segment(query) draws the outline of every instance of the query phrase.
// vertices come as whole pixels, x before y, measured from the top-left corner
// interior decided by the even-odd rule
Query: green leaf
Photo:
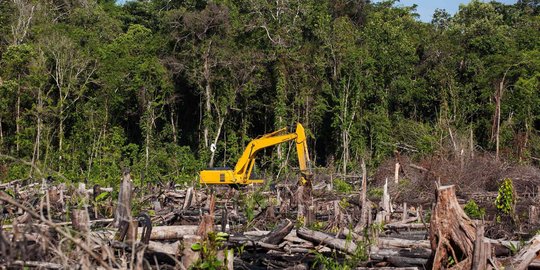
[[[95,201],[99,202],[102,201],[110,195],[110,193],[108,192],[102,192],[104,193],[100,193],[95,199]]]
[[[224,237],[225,238],[229,236],[227,233],[223,232],[218,232],[217,235],[217,237]]]
[[[191,249],[194,251],[200,251],[202,249],[202,245],[199,243],[194,243],[193,245],[192,243]]]

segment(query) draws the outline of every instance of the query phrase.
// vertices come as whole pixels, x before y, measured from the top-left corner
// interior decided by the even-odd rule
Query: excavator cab
[[[295,140],[296,144],[300,170],[301,174],[300,179],[300,184],[305,184],[311,181],[311,169],[304,128],[300,123],[297,123],[295,132],[287,132],[287,127],[258,137],[250,142],[245,149],[242,155],[238,161],[234,169],[226,168],[212,168],[204,170],[200,172],[200,184],[215,184],[244,185],[265,182],[257,177],[252,174],[255,163],[255,156],[260,150],[282,143]]]

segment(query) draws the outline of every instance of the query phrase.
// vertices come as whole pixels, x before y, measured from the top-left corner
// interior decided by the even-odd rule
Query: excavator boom
[[[301,124],[297,122],[296,131],[293,133],[287,133],[285,128],[261,136],[251,141],[246,147],[242,155],[239,159],[234,169],[220,168],[211,168],[200,172],[200,182],[203,184],[240,184],[242,185],[256,183],[261,183],[265,180],[259,179],[251,179],[251,172],[255,163],[255,155],[261,150],[279,144],[295,140],[301,174],[301,183],[305,183],[310,179],[311,173],[309,155],[307,147],[305,131]]]

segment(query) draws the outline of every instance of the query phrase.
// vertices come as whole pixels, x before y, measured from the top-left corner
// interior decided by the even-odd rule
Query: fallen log
[[[537,235],[513,257],[510,264],[511,269],[518,270],[528,269],[527,268],[537,257],[540,250],[540,235]]]
[[[183,239],[185,235],[194,235],[197,231],[198,225],[178,225],[176,226],[161,226],[153,227],[150,236],[150,240],[164,241],[162,240],[173,241]],[[99,231],[89,232],[93,237],[103,239],[112,239],[114,235],[115,231],[111,230],[103,230]],[[138,233],[137,238],[140,239],[143,227],[138,227],[137,231]]]
[[[430,244],[428,240],[411,240],[396,238],[381,237],[377,239],[377,244],[379,248],[424,248],[429,249],[431,248]]]
[[[23,261],[18,260],[11,262],[6,265],[8,268],[17,266],[25,269],[31,267],[41,269],[64,269],[64,265],[54,263],[37,261]]]
[[[270,244],[276,245],[282,242],[282,241],[292,230],[294,226],[293,222],[292,222],[288,219],[286,219],[280,223],[274,230],[260,240],[265,243]]]
[[[421,248],[410,248],[390,249],[386,249],[372,248],[370,252],[370,256],[372,259],[376,259],[392,257],[400,257],[415,258],[419,258],[428,259],[431,255],[431,249]]]
[[[178,241],[171,243],[166,243],[154,241],[150,241],[147,248],[147,251],[155,253],[161,253],[169,255],[174,257],[178,255],[179,255],[180,251],[179,248],[181,245],[180,241]]]
[[[425,225],[421,223],[406,223],[399,222],[395,223],[385,224],[384,227],[386,229],[391,229],[395,230],[404,229],[425,229]]]
[[[327,234],[309,229],[304,227],[297,228],[297,235],[301,238],[312,242],[315,244],[320,244],[325,245],[331,248],[350,254],[355,254],[357,247],[354,242],[336,238]]]
[[[186,235],[194,235],[197,231],[198,225],[178,225],[176,226],[163,226],[153,227],[150,236],[150,240],[175,240],[182,239]],[[142,231],[142,228],[139,228],[138,231]]]
[[[114,219],[110,218],[108,219],[103,219],[91,220],[88,222],[92,225],[100,223],[109,223],[113,222]],[[63,226],[72,225],[72,224],[71,220],[70,222],[63,222],[53,223],[55,227],[56,226]],[[11,224],[7,224],[9,225],[2,225],[2,229],[7,230],[9,230],[13,228],[13,225]],[[49,225],[41,223],[32,223],[33,226],[37,226],[38,225],[43,226],[47,226],[48,228]],[[20,228],[30,225],[31,224],[17,224],[17,227]]]
[[[155,241],[150,241],[148,245],[146,245],[145,254],[163,254],[168,256],[174,258],[180,255],[182,251],[179,248],[183,246],[180,241],[178,241],[171,243],[166,243]],[[124,250],[131,251],[135,248],[135,250],[139,250],[145,245],[140,242],[130,243],[113,240],[111,243],[111,247]]]

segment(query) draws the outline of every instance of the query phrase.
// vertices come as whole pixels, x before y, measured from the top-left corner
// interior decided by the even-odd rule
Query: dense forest
[[[372,168],[399,152],[415,158],[440,155],[457,156],[473,151],[489,153],[493,158],[534,165],[540,158],[540,1],[522,0],[512,5],[474,1],[461,6],[455,16],[438,9],[430,23],[421,22],[414,6],[405,8],[396,1],[294,0],[284,1],[238,0],[130,1],[120,6],[113,0],[0,0],[0,181],[31,177],[48,177],[105,184],[118,183],[123,168],[129,167],[138,182],[172,181],[188,183],[196,182],[198,170],[210,166],[233,166],[247,142],[259,135],[300,122],[307,128],[311,156],[316,165],[342,173],[356,171],[363,158]],[[271,175],[279,170],[292,171],[295,166],[293,146],[284,143],[260,155],[259,169]],[[215,153],[209,150],[212,144],[217,145]]]

